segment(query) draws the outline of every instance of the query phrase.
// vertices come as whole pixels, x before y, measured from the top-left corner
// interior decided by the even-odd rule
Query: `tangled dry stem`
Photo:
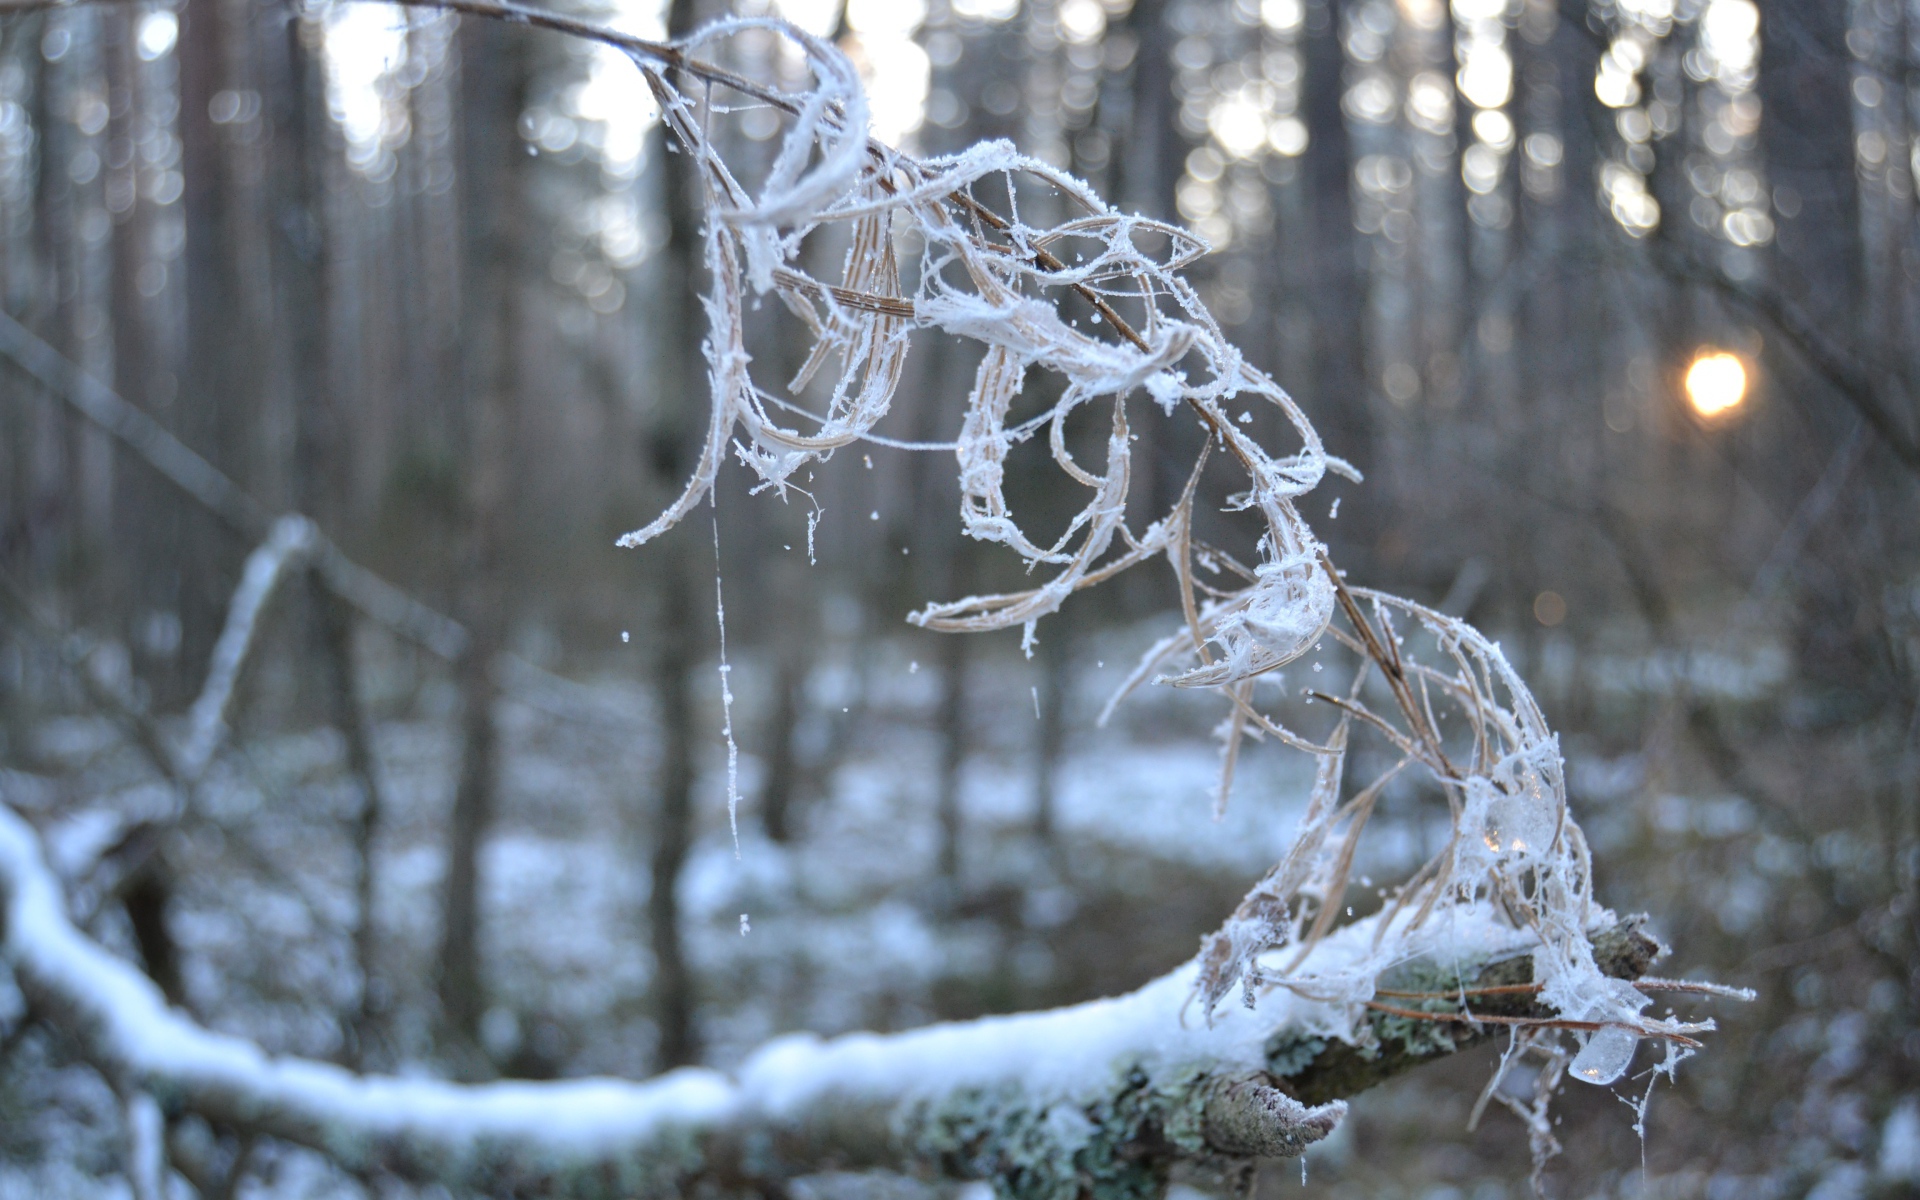
[[[709,419],[699,461],[679,498],[619,544],[639,547],[683,520],[711,491],[729,452],[784,496],[800,469],[874,435],[900,387],[915,331],[935,330],[977,343],[982,351],[955,444],[962,530],[1052,572],[1031,589],[932,602],[909,619],[943,633],[1023,627],[1025,644],[1070,595],[1158,557],[1171,564],[1182,601],[1183,625],[1150,649],[1119,694],[1147,681],[1217,692],[1228,705],[1217,803],[1224,805],[1244,740],[1269,737],[1315,756],[1317,777],[1292,848],[1203,946],[1195,997],[1208,1017],[1236,985],[1249,1005],[1269,986],[1346,1006],[1369,1005],[1378,970],[1406,957],[1422,927],[1477,909],[1538,936],[1539,998],[1557,1016],[1525,1022],[1532,1036],[1572,1029],[1590,1037],[1572,1072],[1595,1083],[1617,1078],[1643,1036],[1686,1045],[1703,1026],[1645,1017],[1646,996],[1596,968],[1587,934],[1607,917],[1594,904],[1588,846],[1568,810],[1559,746],[1532,695],[1496,645],[1467,623],[1387,593],[1347,585],[1298,507],[1329,471],[1359,475],[1327,452],[1304,412],[1279,385],[1244,361],[1180,271],[1209,248],[1185,230],[1114,210],[1078,178],[996,140],[945,157],[915,158],[867,136],[867,101],[854,67],[836,47],[778,19],[721,20],[676,43],[653,42],[492,0],[409,0],[423,5],[541,25],[624,49],[642,72],[679,152],[691,156],[704,196]],[[1387,784],[1408,770],[1427,777],[1450,806],[1451,838],[1386,901],[1370,961],[1337,977],[1297,971],[1338,920],[1368,821]],[[1172,508],[1137,531],[1128,521],[1132,458],[1128,403],[1142,394],[1169,414],[1185,409],[1205,434],[1186,486]],[[1256,703],[1256,686],[1331,637],[1358,661],[1346,689],[1305,693],[1337,714],[1325,738],[1311,739]],[[1044,433],[1053,463],[1089,496],[1061,535],[1047,540],[1021,525],[1003,488],[1011,449]],[[783,394],[755,379],[745,342],[748,299],[771,292],[801,324],[812,349]],[[1240,478],[1228,507],[1257,517],[1247,561],[1195,538],[1198,485],[1216,449]],[[784,40],[807,65],[804,86],[776,87],[702,58],[741,38]],[[776,149],[759,163],[725,132],[733,107],[713,103],[724,90],[775,110],[784,122]],[[1271,453],[1230,418],[1228,403],[1273,405],[1299,444],[1291,453]],[[1344,779],[1356,726],[1382,738],[1394,753],[1391,767],[1349,794]],[[1082,463],[1069,448],[1069,419],[1094,406],[1106,409],[1105,464]],[[846,246],[837,280],[816,278],[801,249],[831,228]],[[1014,407],[1036,368],[1065,382],[1042,412],[1016,421]],[[1032,225],[1019,212],[1022,195],[1071,205],[1073,216]],[[1087,306],[1090,332],[1064,314],[1076,299]]]

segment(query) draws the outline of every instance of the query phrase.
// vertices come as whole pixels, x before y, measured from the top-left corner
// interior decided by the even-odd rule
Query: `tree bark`
[[[781,637],[774,681],[774,708],[767,735],[767,781],[762,793],[761,812],[763,831],[771,842],[785,844],[794,837],[794,809],[799,780],[797,729],[805,709],[806,659],[795,632]]]
[[[693,789],[696,777],[697,733],[689,675],[697,660],[695,557],[690,529],[671,532],[652,549],[659,590],[658,642],[653,656],[654,692],[661,707],[663,756],[654,813],[647,919],[654,959],[653,1001],[658,1033],[656,1062],[667,1069],[697,1062],[701,1052],[694,983],[684,950],[677,888],[694,836]],[[702,261],[698,183],[688,154],[660,154],[662,202],[667,220],[666,266],[669,275],[659,340],[662,421],[654,433],[652,460],[665,488],[678,488],[692,458],[688,448],[696,425],[688,413],[703,391],[697,347]],[[667,15],[669,36],[685,35],[697,23],[698,0],[673,0]],[[666,139],[664,122],[657,136]]]
[[[1306,80],[1302,115],[1308,126],[1311,151],[1300,159],[1310,211],[1311,256],[1306,268],[1313,321],[1311,394],[1321,398],[1312,412],[1330,450],[1372,471],[1376,458],[1367,400],[1364,287],[1351,190],[1353,152],[1341,103],[1345,88],[1342,37],[1342,0],[1322,0],[1310,7],[1301,42]],[[1356,494],[1355,508],[1333,532],[1343,556],[1371,546],[1379,527],[1370,504]]]
[[[961,774],[967,747],[966,696],[967,663],[970,644],[963,635],[946,634],[941,645],[942,692],[938,721],[943,745],[936,800],[936,818],[938,839],[936,867],[940,881],[950,889],[958,889],[961,867],[962,818],[960,794]]]
[[[463,26],[459,34],[461,99],[465,114],[462,151],[465,299],[460,330],[463,347],[466,487],[460,607],[472,639],[457,671],[463,703],[461,768],[450,822],[438,985],[443,1016],[450,1031],[473,1047],[486,1006],[479,957],[479,855],[496,812],[500,765],[494,710],[501,690],[493,668],[506,640],[507,596],[504,559],[509,511],[508,459],[518,382],[518,249],[527,235],[521,164],[526,160],[517,128],[532,75],[529,40],[498,23],[476,22]]]
[[[701,1048],[696,1021],[694,983],[684,950],[677,886],[693,841],[693,795],[697,730],[689,677],[694,665],[694,599],[690,582],[690,546],[683,530],[661,541],[655,552],[662,580],[662,608],[655,662],[655,693],[661,710],[662,758],[654,816],[647,919],[654,960],[653,999],[658,1035],[656,1062],[664,1069],[698,1062]]]
[[[1042,676],[1037,696],[1038,720],[1035,774],[1034,834],[1042,843],[1053,845],[1056,833],[1056,794],[1055,779],[1064,749],[1071,660],[1071,647],[1067,629],[1062,626],[1041,642]]]
[[[276,132],[272,149],[273,258],[279,373],[292,394],[295,445],[293,492],[301,510],[325,522],[342,512],[342,483],[347,457],[330,371],[332,345],[329,245],[324,210],[327,137],[323,73],[303,35],[303,21],[288,12],[261,18],[277,22],[269,67],[273,80],[271,113]],[[306,607],[312,626],[310,642],[319,659],[327,717],[343,739],[348,777],[359,796],[350,838],[354,854],[354,960],[361,980],[358,1002],[346,1021],[348,1060],[363,1066],[381,990],[373,965],[373,855],[383,807],[352,646],[354,615],[318,574],[309,574]]]
[[[244,479],[252,418],[264,381],[257,350],[269,339],[250,303],[241,250],[247,215],[240,210],[243,190],[240,154],[228,126],[214,123],[213,101],[243,84],[234,78],[235,43],[244,36],[243,18],[228,0],[194,0],[181,13],[179,35],[179,126],[184,184],[186,337],[176,428],[181,438],[229,476]],[[237,574],[239,553],[230,536],[206,515],[189,510],[182,518],[179,598],[181,634],[177,661],[187,673],[206,660],[221,626],[228,581]],[[162,709],[190,695],[195,683],[185,674],[175,671],[157,692]]]

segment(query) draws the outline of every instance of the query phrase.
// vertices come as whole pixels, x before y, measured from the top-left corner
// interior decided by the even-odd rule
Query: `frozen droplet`
[[[1608,1026],[1594,1033],[1574,1061],[1571,1068],[1574,1076],[1584,1082],[1605,1086],[1612,1083],[1626,1073],[1638,1044],[1638,1037],[1629,1030],[1615,1026]]]
[[[750,933],[751,927],[749,917],[747,913],[741,913],[739,917],[739,931],[741,936],[744,937]]]
[[[1483,836],[1489,847],[1497,852],[1519,854],[1547,849],[1557,831],[1560,816],[1557,806],[1525,793],[1512,795],[1496,790],[1488,799],[1484,811],[1485,831]]]
[[[623,630],[620,636],[623,644],[630,642],[630,632]]]
[[[870,520],[877,521],[880,515],[876,509],[870,513]]]

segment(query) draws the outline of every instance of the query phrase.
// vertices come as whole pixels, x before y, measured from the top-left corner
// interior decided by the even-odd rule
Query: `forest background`
[[[1180,962],[1285,845],[1308,781],[1276,746],[1251,749],[1225,819],[1209,820],[1217,710],[1161,692],[1093,717],[1177,604],[1172,580],[1141,572],[1072,602],[1026,658],[1013,635],[935,636],[902,623],[909,609],[1020,578],[961,538],[946,455],[852,446],[785,503],[725,474],[715,512],[635,554],[611,546],[674,495],[696,452],[703,402],[698,214],[633,66],[608,48],[422,10],[198,0],[0,12],[0,567],[0,798],[31,819],[106,939],[200,1019],[286,1052],[478,1080],[729,1064],[778,1031],[880,1029],[1070,1001],[1130,988]],[[746,0],[835,40],[867,74],[879,138],[930,155],[998,136],[1085,179],[1121,207],[1189,226],[1216,249],[1189,273],[1248,359],[1291,391],[1365,484],[1334,483],[1311,517],[1349,574],[1468,617],[1497,637],[1556,722],[1607,903],[1650,911],[1685,971],[1760,990],[1657,1102],[1643,1159],[1628,1113],[1595,1091],[1566,1098],[1559,1195],[1839,1197],[1906,1194],[1920,1179],[1920,980],[1915,977],[1920,830],[1920,247],[1914,207],[1920,8],[1886,0],[1132,0]],[[463,625],[468,644],[450,667],[420,612],[371,621],[313,578],[276,591],[189,820],[178,822],[128,713],[183,714],[198,694],[265,512],[306,514],[341,552]],[[1500,1197],[1525,1189],[1526,1131],[1465,1118],[1493,1062],[1483,1051],[1368,1095],[1310,1162],[1304,1194]],[[0,1064],[0,1191],[84,1195],[117,1183],[118,1103],[60,1036],[13,1003]],[[192,497],[94,419],[64,359],[193,449],[249,497]],[[953,438],[971,363],[935,352],[916,359],[883,435],[918,444]],[[303,1150],[263,1144],[246,1158],[248,1186],[273,1195],[389,1193]],[[1178,496],[1199,434],[1141,408],[1142,512]],[[1383,796],[1381,878],[1423,860],[1443,834],[1411,787]],[[581,10],[581,15],[654,37],[724,13],[717,2]],[[1685,384],[1691,363],[1719,351],[1744,364],[1741,403],[1706,412]],[[1023,512],[1068,516],[1043,462],[1012,458],[1008,489]],[[737,38],[728,65],[773,80],[800,70],[772,41]],[[741,856],[732,849],[725,719],[740,750]],[[801,365],[770,327],[750,329],[760,362]],[[776,130],[746,112],[726,132],[744,154]],[[918,1183],[839,1180],[822,1194],[914,1192]],[[1261,1176],[1263,1196],[1301,1189],[1289,1166]],[[724,579],[727,674],[720,674],[715,582]]]

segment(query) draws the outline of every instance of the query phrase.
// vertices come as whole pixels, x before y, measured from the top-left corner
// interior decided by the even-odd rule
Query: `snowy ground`
[[[837,647],[810,680],[811,722],[851,719],[856,729],[820,794],[805,799],[794,843],[769,843],[757,819],[764,674],[749,656],[734,663],[740,745],[738,852],[728,822],[717,686],[700,698],[712,732],[699,786],[701,831],[680,887],[709,1060],[724,1067],[780,1031],[906,1028],[935,1018],[1064,1002],[1134,986],[1178,963],[1285,848],[1311,776],[1305,756],[1268,744],[1246,753],[1224,818],[1212,819],[1217,701],[1151,688],[1125,704],[1107,730],[1093,721],[1151,630],[1076,656],[1065,752],[1055,771],[1058,838],[1051,849],[1033,838],[1039,667],[1011,654],[981,654],[970,672],[960,895],[934,886],[940,683],[923,641]],[[644,913],[656,721],[635,671],[571,682],[525,668],[513,673],[499,714],[507,761],[502,813],[484,857],[484,962],[495,1006],[483,1028],[491,1056],[563,1074],[648,1074],[654,1057]],[[329,732],[242,733],[199,798],[200,813],[168,850],[184,882],[173,917],[192,1007],[201,1020],[285,1052],[331,1057],[341,1052],[339,1015],[355,1002],[348,832],[352,792],[341,783],[341,745]],[[377,918],[387,1018],[376,1064],[401,1071],[435,1071],[429,980],[457,743],[449,686],[429,678],[377,728],[377,752],[388,808],[377,859]],[[115,1101],[96,1075],[62,1062],[58,1045],[24,1046],[1,1078],[0,1196],[112,1195],[119,1186]],[[67,717],[36,728],[37,774],[0,773],[0,794],[41,826],[58,863],[86,863],[128,817],[164,811],[168,795],[109,722]],[[1445,819],[1409,796],[1377,816],[1359,872],[1393,880],[1433,851]],[[1576,760],[1573,791],[1598,844],[1633,835],[1630,810],[1613,802],[1641,786],[1633,760]],[[256,1195],[332,1194],[342,1182],[316,1159],[290,1151],[273,1158]],[[1739,822],[1738,804],[1671,800],[1658,820]],[[124,920],[110,913],[95,928],[110,945],[131,946]],[[854,1197],[870,1186],[839,1179],[814,1193]],[[1349,1152],[1338,1138],[1315,1154],[1333,1171]]]

